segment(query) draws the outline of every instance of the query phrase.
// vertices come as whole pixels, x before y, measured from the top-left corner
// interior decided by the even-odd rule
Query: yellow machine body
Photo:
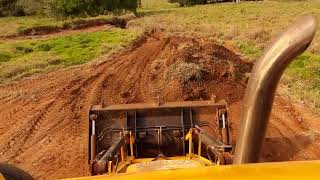
[[[212,163],[208,160],[200,156],[194,155],[190,158],[186,156],[176,157],[166,158],[154,160],[154,158],[139,159],[133,160],[133,164],[129,165],[126,171],[126,173],[146,172],[164,170],[180,169],[193,168],[202,167],[212,165]]]
[[[153,180],[176,179],[199,179],[203,180],[208,179],[239,180],[284,180],[303,180],[307,179],[314,180],[320,178],[320,161],[297,161],[293,162],[281,162],[265,163],[261,163],[238,165],[228,165],[214,166],[191,168],[171,170],[152,171],[146,172],[133,172],[122,174],[105,175],[74,178],[74,180],[85,180],[89,179],[98,180],[110,179],[115,180],[131,180],[135,179],[144,180]]]

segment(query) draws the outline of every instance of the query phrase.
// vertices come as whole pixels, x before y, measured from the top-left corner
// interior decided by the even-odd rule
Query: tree
[[[0,0],[0,16],[11,16],[9,15],[17,16],[21,16],[25,15],[25,12],[24,12],[22,7],[18,5],[17,4],[17,0]]]

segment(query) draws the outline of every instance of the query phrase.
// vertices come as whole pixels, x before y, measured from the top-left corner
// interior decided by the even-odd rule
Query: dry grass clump
[[[253,32],[248,34],[248,38],[252,41],[256,43],[254,44],[262,45],[269,41],[271,37],[271,33],[270,30],[267,30],[263,28],[259,28],[254,30],[253,31]]]
[[[170,66],[166,71],[164,75],[166,76],[164,78],[168,80],[174,78],[178,78],[181,82],[185,83],[191,80],[195,80],[196,81],[202,79],[203,70],[202,69],[198,64],[185,62],[181,60],[178,61]]]

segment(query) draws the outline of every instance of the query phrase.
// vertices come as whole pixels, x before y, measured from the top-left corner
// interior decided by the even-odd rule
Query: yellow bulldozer
[[[267,179],[315,179],[320,178],[320,161],[283,162],[275,163],[258,163],[261,148],[271,111],[276,89],[281,76],[289,63],[309,46],[316,32],[316,19],[312,16],[306,14],[272,41],[262,56],[255,64],[251,73],[243,102],[241,118],[241,126],[235,147],[232,146],[229,126],[228,107],[225,101],[215,102],[214,98],[209,101],[195,101],[142,104],[100,105],[96,105],[91,108],[89,115],[88,164],[92,176],[74,178],[78,179],[150,179],[154,180],[159,179]]]
[[[211,101],[195,101],[146,104],[132,104],[103,106],[99,105],[91,107],[89,121],[89,160],[90,172],[95,177],[86,177],[82,179],[102,179],[106,178],[119,179],[171,179],[175,178],[184,179],[238,179],[277,178],[290,177],[294,179],[320,177],[320,173],[317,169],[320,165],[320,161],[270,163],[252,164],[258,162],[260,151],[267,127],[278,82],[287,65],[296,57],[307,49],[315,34],[316,28],[316,20],[311,16],[307,15],[302,17],[274,40],[268,47],[262,56],[256,63],[251,74],[243,103],[241,128],[235,149],[231,144],[227,104],[225,101],[215,102],[213,98]]]

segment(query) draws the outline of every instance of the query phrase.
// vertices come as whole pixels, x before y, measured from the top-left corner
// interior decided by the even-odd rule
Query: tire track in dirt
[[[14,130],[13,134],[11,139],[1,139],[1,142],[7,143],[7,147],[2,147],[0,146],[1,149],[9,149],[14,152],[13,154],[9,155],[9,161],[16,157],[16,156],[22,152],[24,148],[23,148],[26,143],[30,143],[33,141],[29,141],[29,140],[35,132],[35,131],[39,130],[41,124],[43,123],[42,120],[45,119],[48,113],[47,111],[52,107],[52,101],[45,104],[44,103],[43,108],[39,109],[37,114],[29,118],[26,118],[28,123],[21,127]]]
[[[292,103],[285,100],[284,98],[278,97],[274,105],[273,112],[271,117],[270,126],[268,130],[265,146],[266,151],[263,156],[266,161],[275,161],[298,160],[303,160],[318,159],[320,152],[316,147],[319,146],[320,134],[312,132],[309,128],[312,121],[319,121],[320,118],[311,119],[310,117],[306,117],[299,113]],[[306,108],[300,110],[306,111]],[[304,122],[300,119],[305,119],[305,122]],[[320,127],[316,127],[317,129]]]
[[[87,155],[88,135],[88,111],[93,104],[105,104],[165,101],[200,100],[210,99],[212,94],[216,95],[217,99],[226,99],[231,106],[233,139],[236,140],[239,123],[240,102],[243,96],[246,82],[245,73],[250,72],[252,65],[242,61],[239,56],[229,50],[206,39],[198,39],[175,36],[167,37],[162,33],[154,32],[139,41],[127,50],[115,53],[106,59],[83,65],[59,70],[0,86],[0,160],[17,165],[33,175],[36,179],[52,179],[88,175]],[[318,120],[319,115],[309,118],[299,112],[308,110],[307,108],[299,111],[293,106],[287,111],[283,104],[291,102],[276,98],[277,105],[271,120],[272,125],[268,132],[266,142],[268,146],[262,157],[262,161],[279,160],[299,160],[303,158],[320,158],[320,151],[314,148],[318,145],[318,136],[314,136],[311,140],[307,140],[309,123]],[[189,67],[200,67],[201,79],[194,79],[192,73],[185,83],[180,80],[181,75],[189,76],[190,74],[176,74],[166,70],[179,67],[181,62]],[[298,123],[295,118],[303,116],[304,124]],[[320,125],[313,125],[314,129],[319,130]],[[163,77],[169,76],[169,80],[163,81]],[[300,153],[302,148],[307,148],[306,152]],[[290,156],[285,155],[283,151],[288,151]],[[294,116],[289,115],[293,111]]]

